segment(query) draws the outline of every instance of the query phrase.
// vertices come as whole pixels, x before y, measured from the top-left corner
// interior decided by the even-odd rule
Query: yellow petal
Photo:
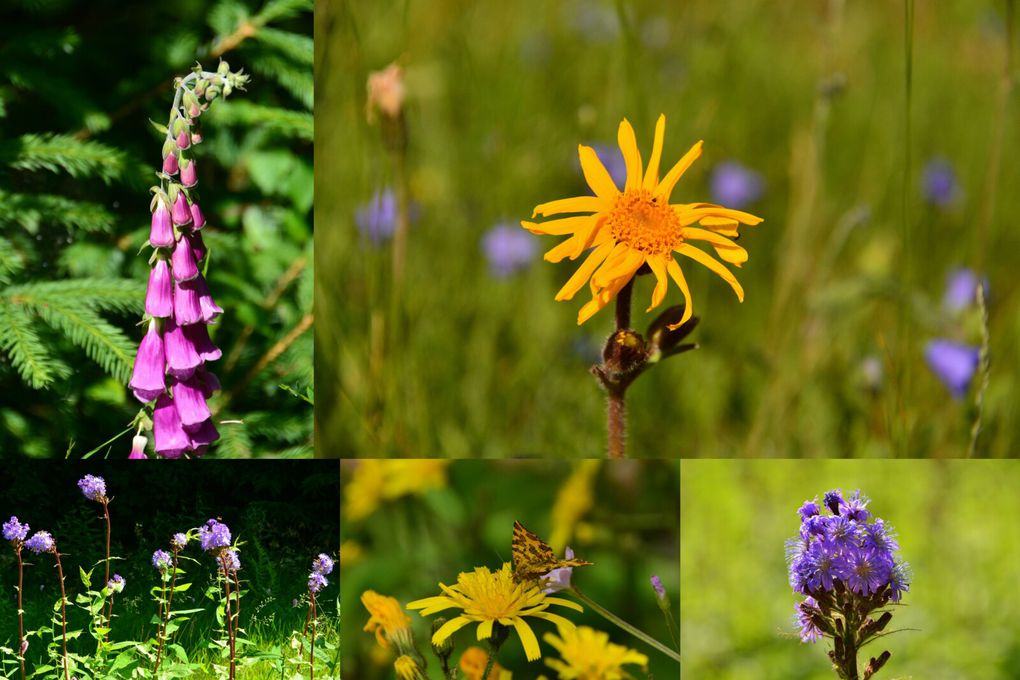
[[[431,640],[433,645],[440,645],[454,633],[472,621],[465,616],[459,616],[448,621],[435,632]]]
[[[607,305],[630,280],[633,275],[643,262],[643,255],[634,267],[625,275],[615,279],[606,286],[593,295],[593,298],[580,309],[578,315],[578,325],[582,324]]]
[[[737,210],[730,209],[719,206],[708,206],[686,209],[682,209],[676,212],[681,225],[685,226],[701,220],[706,217],[713,217],[726,218],[737,221],[743,224],[754,226],[761,223],[763,219],[752,214]]]
[[[585,229],[579,230],[575,236],[575,247],[570,256],[572,260],[576,259],[586,250],[591,247],[595,238],[598,234],[605,221],[605,214],[597,215]]]
[[[591,280],[593,291],[612,285],[620,277],[630,277],[644,261],[644,253],[634,250],[623,244],[618,244],[617,248],[606,260],[602,267],[592,275]]]
[[[642,163],[633,128],[627,119],[623,119],[618,129],[618,143],[624,158],[627,172],[627,178],[625,187],[627,190],[640,188],[642,179]]]
[[[712,244],[720,258],[729,263],[739,267],[748,260],[748,255],[746,250],[731,240],[715,232],[697,228],[688,227],[681,230],[681,236],[686,240],[697,240],[706,241]]]
[[[594,250],[555,296],[556,301],[570,300],[588,279],[592,273],[607,257],[615,244],[610,240]]]
[[[583,173],[588,184],[598,197],[606,199],[612,199],[620,193],[613,180],[593,148],[579,144],[579,157]]]
[[[561,235],[572,234],[587,226],[588,223],[597,217],[593,215],[584,215],[582,216],[575,216],[550,220],[540,223],[525,221],[521,221],[521,226],[532,233],[540,235]]]
[[[605,208],[609,207],[606,202],[596,196],[581,196],[562,199],[559,199],[538,205],[533,212],[533,218],[540,215],[545,216],[557,214],[568,213],[596,212]]]
[[[643,187],[651,192],[654,189],[658,181],[658,174],[660,161],[663,148],[665,120],[664,114],[660,114],[656,126],[653,148],[644,177]]]
[[[481,622],[477,628],[477,638],[479,641],[488,639],[491,637],[494,623],[492,619],[488,619]]]
[[[730,284],[741,303],[744,298],[744,292],[742,287],[733,274],[720,263],[706,253],[688,244],[682,244],[676,248],[676,251],[702,264],[713,271]]]
[[[524,650],[528,661],[534,661],[541,658],[541,651],[537,639],[529,625],[523,618],[515,617],[513,621],[513,625],[521,639]]]
[[[649,312],[660,304],[666,295],[668,287],[668,279],[666,269],[666,263],[663,257],[659,256],[654,256],[646,258],[646,260],[656,279],[656,285],[653,291],[650,305],[645,312]]]
[[[572,255],[576,248],[578,240],[576,236],[572,236],[555,246],[544,254],[544,260],[554,263],[558,262],[567,257]]]
[[[671,256],[667,263],[667,271],[680,289],[685,299],[685,306],[683,315],[679,322],[668,325],[669,330],[674,330],[690,319],[693,314],[693,304],[689,288],[681,268]]]
[[[675,185],[683,174],[701,155],[703,142],[699,140],[671,169],[655,189],[652,196],[663,201],[668,201]]]

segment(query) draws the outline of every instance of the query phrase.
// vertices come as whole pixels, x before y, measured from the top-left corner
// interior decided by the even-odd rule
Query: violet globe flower
[[[950,391],[954,398],[959,399],[964,397],[980,364],[980,348],[944,339],[937,339],[929,342],[926,346],[924,356],[929,367],[936,376]]]
[[[178,552],[182,550],[187,546],[188,538],[186,534],[182,532],[178,532],[173,535],[170,542],[171,547],[174,551]]]
[[[949,273],[943,299],[943,308],[952,313],[959,313],[976,304],[977,300],[977,290],[979,285],[983,286],[986,298],[988,291],[988,281],[983,277],[979,277],[977,273],[967,268],[958,268]]]
[[[215,552],[229,547],[231,542],[231,533],[228,526],[214,519],[209,519],[206,526],[199,528],[199,538],[202,550],[208,552]]]
[[[391,237],[396,230],[398,218],[398,208],[395,194],[389,187],[381,190],[377,190],[370,201],[357,209],[355,215],[355,222],[363,237],[367,238],[373,245],[380,245]]]
[[[313,594],[316,594],[328,586],[328,579],[323,575],[317,572],[310,572],[308,580],[308,591]]]
[[[313,572],[319,573],[323,575],[329,575],[334,570],[334,561],[327,555],[323,553],[318,555],[313,561]]]
[[[923,197],[930,203],[939,207],[947,207],[957,200],[960,193],[953,165],[948,160],[938,158],[929,161],[925,166],[922,175],[921,186]]]
[[[3,539],[15,545],[23,543],[30,529],[29,525],[21,523],[16,516],[11,516],[10,520],[3,524]]]
[[[534,259],[537,252],[537,244],[533,235],[509,223],[500,223],[488,231],[482,238],[482,249],[488,261],[492,274],[498,278],[505,278],[520,270],[525,269]]]
[[[228,573],[232,574],[235,573],[241,569],[241,565],[238,551],[235,549],[228,549],[222,552],[222,558],[226,566]]]
[[[649,579],[658,599],[661,600],[665,599],[667,595],[665,588],[659,576],[655,575]]]
[[[25,541],[24,546],[34,553],[39,554],[55,551],[55,543],[50,533],[45,531],[37,531],[32,537]]]
[[[107,584],[108,590],[112,593],[122,593],[126,583],[124,577],[115,573],[110,579]]]
[[[710,182],[710,189],[713,202],[739,210],[760,199],[764,193],[765,185],[763,177],[757,172],[750,169],[735,161],[728,161],[718,164],[712,171]]]
[[[106,491],[106,484],[104,478],[88,474],[78,481],[77,485],[87,499],[93,501],[101,503],[107,502]]]
[[[153,567],[162,573],[164,573],[169,570],[173,563],[173,557],[166,551],[161,549],[154,552],[151,560]]]

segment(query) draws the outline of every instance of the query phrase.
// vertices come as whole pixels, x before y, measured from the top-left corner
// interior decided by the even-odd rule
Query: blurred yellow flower
[[[360,561],[364,556],[364,550],[359,544],[352,540],[346,540],[341,543],[339,554],[341,568],[349,567]]]
[[[483,676],[489,656],[488,652],[477,646],[472,646],[463,652],[460,659],[459,667],[467,680],[483,680]],[[511,680],[512,673],[502,668],[498,663],[494,663],[489,676],[489,680]]]
[[[428,680],[422,670],[412,657],[406,655],[402,655],[395,661],[394,666],[397,677],[401,680]]]
[[[670,204],[669,199],[678,180],[701,154],[702,142],[697,142],[660,181],[659,168],[664,138],[665,116],[661,114],[656,125],[654,144],[647,168],[643,167],[633,128],[625,118],[619,126],[618,142],[626,164],[627,179],[621,192],[592,148],[580,144],[579,151],[582,172],[595,195],[561,199],[537,205],[532,216],[573,215],[539,223],[522,221],[522,226],[534,233],[570,237],[545,254],[546,261],[558,262],[567,257],[574,261],[591,247],[595,249],[556,295],[556,301],[570,300],[588,281],[593,298],[579,310],[578,324],[583,323],[608,304],[646,263],[655,277],[656,284],[648,311],[658,306],[665,297],[670,276],[685,296],[684,316],[672,329],[685,322],[693,313],[691,295],[681,268],[673,256],[674,251],[699,262],[727,281],[742,302],[745,293],[736,278],[722,263],[689,242],[700,241],[710,244],[722,260],[739,268],[748,259],[747,251],[728,237],[738,237],[738,224],[757,225],[763,220],[748,213],[706,203]]]
[[[574,624],[562,616],[546,611],[550,606],[557,605],[583,612],[582,606],[571,601],[546,595],[535,581],[516,582],[510,563],[504,563],[500,571],[492,572],[486,567],[478,567],[472,572],[460,573],[455,586],[439,585],[444,594],[415,601],[408,604],[407,609],[421,609],[421,615],[426,616],[451,608],[460,608],[462,613],[444,624],[432,636],[432,645],[440,645],[456,631],[471,623],[478,623],[477,640],[491,639],[495,623],[514,628],[521,640],[527,659],[532,662],[542,656],[538,641],[526,618],[530,617],[551,621],[561,630],[574,628]]]
[[[571,473],[559,490],[551,512],[552,531],[549,543],[557,554],[563,551],[574,532],[575,527],[581,518],[590,510],[594,503],[593,489],[595,476],[600,468],[602,461],[595,459],[586,459],[574,463]]]
[[[379,645],[388,649],[391,643],[396,645],[398,649],[409,649],[413,647],[412,635],[410,629],[411,618],[405,614],[397,599],[387,596],[381,595],[372,590],[367,590],[361,596],[361,601],[371,615],[363,630],[367,632],[374,633]]]
[[[621,668],[626,664],[637,664],[646,669],[648,661],[646,656],[634,650],[610,642],[608,634],[585,626],[569,630],[560,630],[560,638],[552,634],[546,634],[543,639],[559,651],[562,660],[546,659],[546,665],[557,672],[560,680],[623,680],[633,677]]]
[[[449,460],[435,460],[399,459],[393,460],[365,459],[358,462],[349,482],[344,489],[344,500],[343,515],[349,521],[358,521],[372,514],[384,503],[408,495],[421,494],[431,489],[444,487],[447,483],[446,470],[449,464]]]

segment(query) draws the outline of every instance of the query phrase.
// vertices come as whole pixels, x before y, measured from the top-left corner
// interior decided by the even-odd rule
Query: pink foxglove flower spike
[[[197,126],[198,119],[214,99],[243,88],[249,78],[240,72],[232,72],[223,61],[214,73],[198,68],[175,82],[175,96],[164,135],[158,185],[152,187],[152,218],[148,244],[152,249],[143,323],[147,330],[140,344],[129,388],[145,406],[135,419],[136,433],[130,458],[145,458],[146,430],[151,429],[155,452],[162,458],[200,457],[219,437],[207,401],[220,386],[218,381],[205,364],[223,356],[210,337],[207,327],[223,310],[213,299],[200,266],[208,253],[199,231],[207,225],[194,188],[199,185],[195,149],[202,139]]]

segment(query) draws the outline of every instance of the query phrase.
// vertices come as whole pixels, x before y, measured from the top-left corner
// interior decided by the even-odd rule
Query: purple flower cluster
[[[106,491],[106,484],[104,478],[94,475],[88,474],[78,481],[77,485],[87,499],[93,501],[101,503],[107,502]]]
[[[328,579],[325,577],[332,572],[334,567],[334,562],[332,558],[323,553],[318,555],[313,561],[312,566],[312,570],[308,578],[308,590],[312,595],[316,594],[329,585]]]
[[[308,583],[308,589],[311,594],[316,594],[328,586],[328,579],[322,574],[313,571],[309,574]]]
[[[9,521],[3,523],[3,539],[9,542],[16,546],[24,543],[30,529],[29,525],[21,523],[16,516],[12,516]]]
[[[801,527],[798,537],[787,542],[790,585],[798,593],[808,596],[808,600],[797,606],[802,639],[813,641],[818,637],[817,624],[810,625],[812,620],[809,614],[817,609],[817,601],[829,596],[874,601],[874,606],[882,606],[886,601],[898,602],[909,587],[906,563],[897,559],[896,554],[899,548],[893,528],[880,518],[873,518],[867,507],[868,501],[858,490],[846,498],[839,490],[826,493],[820,505],[817,499],[805,502],[798,511],[801,519]]]
[[[482,238],[482,249],[488,261],[492,274],[498,278],[506,278],[518,271],[525,269],[535,258],[537,251],[537,244],[534,236],[509,223],[503,222],[492,227]]]
[[[188,541],[188,536],[184,533],[178,532],[173,535],[170,542],[171,547],[175,552],[179,552],[185,548]]]
[[[33,536],[26,541],[24,545],[32,552],[38,554],[55,551],[55,543],[50,533],[45,531],[37,531]]]
[[[107,587],[111,593],[122,593],[126,583],[124,577],[116,573],[108,580]]]
[[[206,526],[199,528],[199,538],[202,550],[208,552],[217,552],[230,546],[232,537],[228,526],[214,519],[209,519]]]
[[[173,557],[166,551],[161,549],[155,551],[152,556],[152,566],[162,573],[164,573],[173,565]]]
[[[227,568],[228,573],[232,574],[235,573],[241,569],[241,565],[239,557],[239,552],[235,549],[230,548],[222,552],[222,558]]]
[[[223,355],[209,337],[208,327],[223,311],[214,301],[200,267],[207,251],[201,234],[206,222],[197,198],[197,165],[191,149],[202,140],[197,128],[198,118],[212,99],[243,83],[246,78],[232,73],[222,63],[218,73],[200,73],[197,80],[180,80],[162,152],[161,185],[154,188],[149,244],[154,250],[145,301],[147,330],[137,352],[130,388],[142,403],[154,402],[153,427],[155,450],[161,457],[201,456],[219,436],[206,401],[221,387],[214,374],[205,365]]]
[[[938,338],[927,342],[924,351],[924,358],[930,369],[947,388],[955,399],[961,399],[965,396],[980,366],[980,347],[948,338]],[[943,300],[943,307],[951,316],[958,317],[977,304],[978,286],[982,287],[986,296],[989,282],[971,269],[959,268],[949,274]]]

